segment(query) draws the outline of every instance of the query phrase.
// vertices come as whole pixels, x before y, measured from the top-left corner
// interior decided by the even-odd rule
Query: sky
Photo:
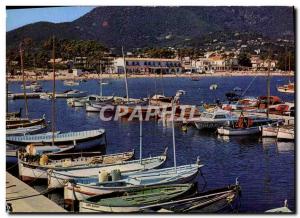
[[[29,24],[41,21],[45,21],[57,23],[64,22],[72,21],[82,16],[93,9],[93,6],[75,6],[71,7],[56,7],[42,8],[20,9],[12,9],[6,10],[6,32],[20,27]]]

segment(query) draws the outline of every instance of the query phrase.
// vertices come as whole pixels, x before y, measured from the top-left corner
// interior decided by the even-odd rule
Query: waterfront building
[[[253,71],[254,70],[264,70],[268,69],[269,64],[268,60],[263,60],[257,55],[252,55],[250,59],[251,61]],[[277,61],[275,60],[271,60],[270,64],[270,68],[271,70],[275,70],[276,68]]]
[[[130,57],[126,57],[125,59],[126,63],[126,67],[127,73],[136,74],[158,73],[168,74],[171,73],[181,73],[182,69],[181,62],[177,59],[154,58],[144,58]],[[115,58],[113,64],[115,73],[124,73],[124,63],[123,58],[119,57],[120,58]]]
[[[199,58],[190,61],[190,66],[193,72],[198,72],[200,73],[205,72],[220,71],[224,71],[228,68],[226,64],[226,59],[221,56],[222,55],[216,54],[209,54],[211,55],[207,55],[204,57]]]
[[[82,76],[80,75],[84,74],[82,70],[80,69],[72,69],[73,73],[73,76]]]

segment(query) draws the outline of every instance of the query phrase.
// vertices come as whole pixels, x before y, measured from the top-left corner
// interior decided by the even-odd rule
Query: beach
[[[189,74],[184,73],[176,74],[163,74],[163,77],[168,78],[179,78],[200,77],[198,78],[207,77],[222,77],[245,76],[267,76],[268,72],[266,71],[231,71],[233,72],[227,71],[220,71],[210,74],[195,74],[197,73]],[[56,72],[56,80],[79,80],[84,79],[88,80],[93,79],[100,79],[100,75],[96,73],[85,73],[80,76],[75,76],[72,74],[67,72],[67,70],[61,70]],[[34,72],[30,71],[25,71],[25,81],[44,80],[53,80],[53,73],[48,71],[48,75],[39,76],[35,76]],[[158,74],[144,74],[129,74],[127,78],[149,78],[162,77]],[[124,74],[110,73],[104,73],[101,75],[102,79],[117,79],[124,78]],[[294,72],[282,71],[271,71],[270,74],[272,76],[294,76]],[[7,79],[9,81],[22,81],[22,74],[17,76],[8,76]]]

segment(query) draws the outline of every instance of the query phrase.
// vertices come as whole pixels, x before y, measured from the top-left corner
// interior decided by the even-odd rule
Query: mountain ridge
[[[151,7],[145,6],[102,6],[95,8],[81,17],[71,22],[57,23],[47,22],[43,21],[26,25],[17,29],[7,32],[7,47],[13,47],[24,38],[29,37],[37,43],[47,39],[54,34],[56,37],[68,39],[87,40],[96,40],[108,47],[119,47],[123,45],[129,48],[157,47],[162,46],[170,46],[217,31],[242,32],[248,31],[261,34],[269,38],[283,37],[286,35],[294,35],[294,7],[271,6],[257,7],[240,7],[232,6],[228,7],[196,6],[174,6],[170,7],[164,6]]]

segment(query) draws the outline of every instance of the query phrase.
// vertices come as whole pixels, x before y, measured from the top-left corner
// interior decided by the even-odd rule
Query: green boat
[[[154,186],[153,187],[143,188],[139,190],[124,192],[116,192],[104,195],[100,195],[91,197],[86,199],[80,203],[80,212],[95,212],[93,213],[102,212],[106,212],[111,213],[116,212],[120,213],[139,212],[140,208],[145,206],[164,202],[176,199],[192,194],[196,191],[194,184],[178,184],[174,185]]]

